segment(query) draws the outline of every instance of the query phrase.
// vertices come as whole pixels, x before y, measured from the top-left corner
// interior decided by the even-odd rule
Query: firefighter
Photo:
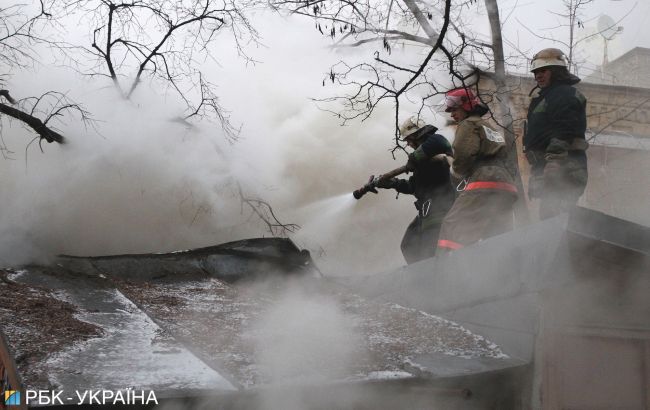
[[[459,193],[450,211],[444,218],[438,243],[438,247],[445,250],[456,250],[480,240],[509,231],[513,228],[513,207],[517,197],[517,191],[508,164],[505,141],[502,135],[491,127],[481,117],[489,111],[470,89],[453,89],[446,94],[445,102],[446,110],[457,124],[453,146],[452,180]]]
[[[455,195],[450,180],[449,161],[446,157],[452,154],[451,145],[445,137],[436,133],[438,129],[415,116],[406,120],[400,128],[401,139],[413,150],[409,155],[408,168],[413,171],[413,175],[407,179],[392,178],[378,182],[377,188],[393,189],[400,193],[414,195],[416,199],[415,204],[418,213],[408,226],[401,242],[401,250],[407,264],[435,256],[437,242],[443,217],[448,211],[453,203]]]
[[[524,152],[531,167],[531,173],[528,186],[529,199],[540,198],[539,210],[541,219],[545,219],[567,211],[576,204],[585,189],[588,177],[586,151],[588,145],[585,139],[586,121],[586,99],[573,85],[581,80],[568,72],[566,59],[562,51],[554,48],[550,48],[539,51],[532,59],[531,70],[537,84],[531,93],[538,91],[532,99],[528,111],[526,131],[523,140]]]

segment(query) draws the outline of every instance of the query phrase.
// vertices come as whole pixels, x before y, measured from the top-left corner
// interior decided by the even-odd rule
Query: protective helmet
[[[404,121],[403,123],[399,128],[401,139],[404,140],[414,133],[423,128],[427,124],[422,120],[417,117],[419,116],[413,116]]]
[[[470,89],[459,88],[450,91],[446,93],[445,98],[445,104],[446,108],[445,111],[449,112],[456,108],[461,107],[467,112],[471,112],[476,106],[480,104],[480,100],[476,96]]]
[[[542,67],[555,66],[567,67],[567,63],[566,58],[564,54],[561,50],[554,48],[548,48],[540,51],[534,55],[531,61],[531,67],[530,71],[532,72]]]

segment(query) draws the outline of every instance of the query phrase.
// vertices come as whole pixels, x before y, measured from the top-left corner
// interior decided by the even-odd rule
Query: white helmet
[[[566,58],[563,52],[556,48],[548,48],[540,51],[533,56],[531,63],[531,67],[530,71],[532,72],[540,68],[550,66],[558,66],[567,67],[567,63]]]
[[[419,116],[413,116],[404,121],[403,123],[399,128],[401,139],[404,140],[409,136],[416,132],[425,126],[427,124],[422,120],[417,117]]]

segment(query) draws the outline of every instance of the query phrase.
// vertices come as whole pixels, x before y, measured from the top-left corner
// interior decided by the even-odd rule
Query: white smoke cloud
[[[274,384],[317,384],[334,380],[348,375],[350,362],[359,354],[361,340],[354,330],[353,323],[334,302],[322,296],[314,297],[296,289],[290,289],[280,297],[279,301],[254,324],[258,357],[257,363],[267,380]]]
[[[403,232],[414,213],[411,197],[403,196],[396,202],[392,191],[383,191],[377,196],[370,194],[358,202],[345,200],[344,196],[365,183],[370,174],[378,174],[402,165],[407,157],[402,153],[392,160],[393,112],[389,105],[380,106],[371,118],[342,127],[338,118],[320,109],[311,99],[338,93],[331,83],[324,87],[321,82],[330,66],[343,57],[371,55],[371,49],[333,51],[326,47],[329,43],[305,19],[300,36],[286,36],[286,19],[264,15],[258,26],[267,47],[250,50],[260,64],[245,65],[224,38],[218,45],[223,61],[207,70],[217,84],[222,104],[230,110],[233,124],[243,126],[239,143],[227,145],[218,124],[204,124],[191,130],[170,120],[182,110],[173,97],[160,90],[147,89],[144,82],[132,101],[121,101],[108,83],[79,76],[64,67],[17,73],[8,85],[17,98],[51,89],[67,91],[70,97],[84,104],[97,120],[98,133],[70,117],[60,130],[69,137],[69,145],[45,144],[43,155],[33,144],[26,155],[23,150],[32,135],[14,122],[5,124],[3,135],[16,160],[0,160],[3,209],[0,219],[0,260],[4,265],[36,261],[60,253],[87,255],[164,251],[209,245],[243,238],[270,235],[238,200],[236,180],[248,195],[270,201],[280,221],[298,223],[304,228],[292,237],[301,246],[309,248],[325,272],[373,271],[403,265],[399,244]],[[340,213],[330,212],[331,202],[319,202],[334,197],[342,197]]]

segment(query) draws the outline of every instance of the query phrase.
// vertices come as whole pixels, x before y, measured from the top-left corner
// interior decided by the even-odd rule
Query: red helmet
[[[476,106],[480,104],[480,100],[476,96],[470,89],[459,88],[450,91],[446,93],[445,98],[446,112],[449,112],[458,107],[462,107],[465,111],[469,112],[473,110]]]

